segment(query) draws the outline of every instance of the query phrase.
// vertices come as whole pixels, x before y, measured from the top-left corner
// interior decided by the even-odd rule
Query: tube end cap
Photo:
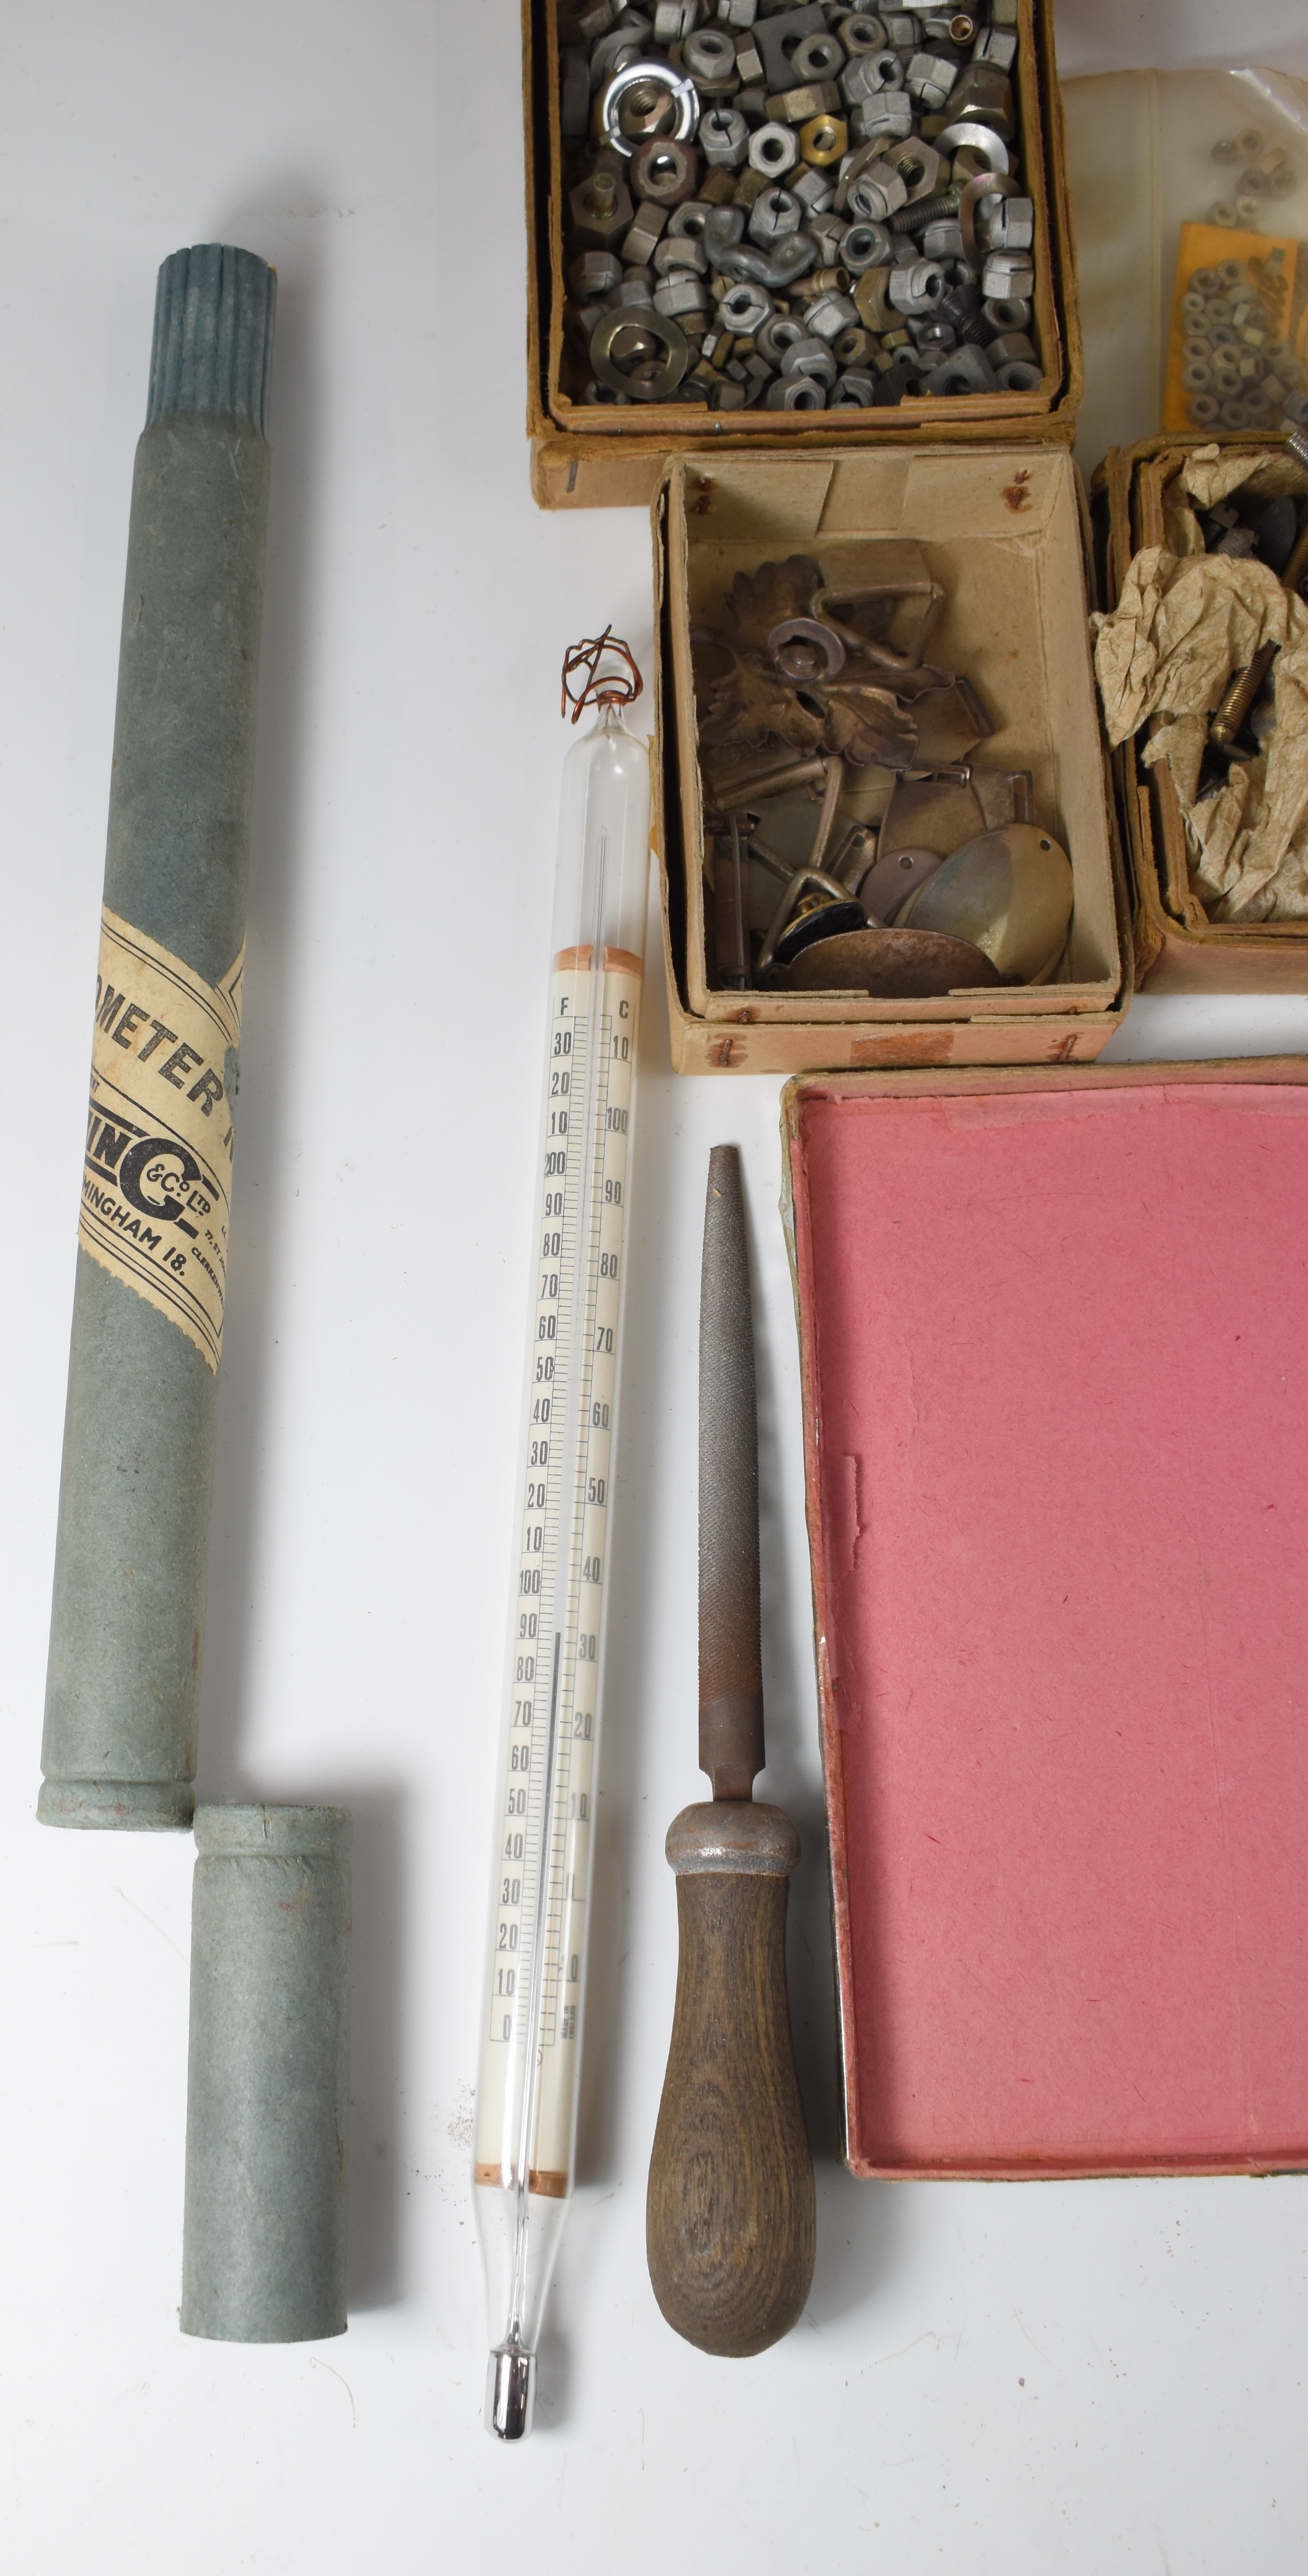
[[[47,1779],[42,1783],[36,1815],[41,1824],[69,1829],[150,1832],[187,1832],[191,1829],[195,1800],[194,1786],[188,1781],[143,1782]]]
[[[158,276],[146,427],[169,416],[205,414],[236,418],[264,434],[275,309],[276,272],[256,254],[231,245],[204,244],[178,250],[162,263]]]

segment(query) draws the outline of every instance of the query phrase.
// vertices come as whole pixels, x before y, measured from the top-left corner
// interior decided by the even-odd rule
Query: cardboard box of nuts
[[[1072,437],[1082,384],[1050,0],[987,0],[970,12],[878,11],[836,0],[778,7],[761,0],[523,0],[529,249],[528,406],[535,496],[544,507],[649,502],[667,454],[716,441],[799,457],[815,444]]]
[[[660,618],[656,840],[661,852],[673,1063],[682,1071],[791,1071],[902,1064],[1069,1062],[1095,1058],[1124,1014],[1130,991],[1130,939],[1088,647],[1083,516],[1069,453],[1057,445],[943,446],[831,447],[793,459],[722,452],[669,459],[653,519]],[[1015,822],[1071,861],[1067,899],[1047,954],[1000,958],[1000,972],[973,948],[928,999],[831,988],[829,961],[839,942],[809,950],[809,984],[767,971],[763,922],[811,844],[830,785],[829,865],[883,923],[896,917],[901,894],[884,901],[860,878],[858,836],[881,826],[878,868],[892,858],[925,874],[966,844]],[[752,838],[750,988],[729,979],[716,894],[730,809]],[[833,625],[851,644],[842,688],[785,680],[786,632],[827,634]],[[729,665],[751,614],[764,623],[809,598],[814,615],[775,619],[763,650],[741,649],[739,682]],[[772,750],[733,750],[729,711],[760,690],[764,718],[743,736]],[[804,760],[802,746],[833,726],[846,756]],[[862,631],[890,669],[857,679]],[[915,927],[922,929],[931,885],[923,881]],[[929,612],[929,667],[922,661],[923,611]]]
[[[1144,991],[1308,992],[1308,917],[1222,919],[1196,882],[1196,855],[1170,767],[1144,759],[1158,719],[1149,720],[1112,755],[1131,880],[1134,976]],[[1234,483],[1222,509],[1236,531],[1267,507],[1272,485],[1290,496],[1308,496],[1308,476],[1294,465],[1279,434],[1210,433],[1200,430],[1186,440],[1169,433],[1108,454],[1093,478],[1092,508],[1102,604],[1118,601],[1132,558],[1141,548],[1165,546],[1177,497],[1177,476],[1201,444],[1205,454],[1226,458],[1277,459],[1270,471],[1265,463],[1247,493],[1243,482]]]

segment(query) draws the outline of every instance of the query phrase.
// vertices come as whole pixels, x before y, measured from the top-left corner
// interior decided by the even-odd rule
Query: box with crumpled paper
[[[1108,456],[1096,479],[1098,502],[1107,515],[1107,562],[1118,605],[1097,620],[1096,666],[1110,741],[1116,745],[1133,879],[1136,981],[1151,991],[1308,992],[1308,603],[1283,587],[1285,549],[1305,526],[1308,479],[1279,436],[1254,441],[1246,434],[1187,444],[1165,436]],[[1277,647],[1263,694],[1231,756],[1215,757],[1209,739],[1212,718],[1230,681],[1266,644]]]

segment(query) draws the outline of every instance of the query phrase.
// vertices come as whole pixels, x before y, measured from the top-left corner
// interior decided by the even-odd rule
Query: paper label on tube
[[[244,949],[217,988],[105,906],[98,965],[88,1125],[78,1240],[104,1268],[173,1321],[217,1372],[224,1314],[233,1137],[228,1058],[238,1045]]]

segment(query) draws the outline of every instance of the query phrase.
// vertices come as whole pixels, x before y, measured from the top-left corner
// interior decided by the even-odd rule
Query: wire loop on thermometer
[[[588,1920],[630,1152],[641,991],[649,846],[649,771],[646,745],[625,730],[616,713],[642,686],[629,652],[606,633],[564,662],[564,704],[596,706],[597,724],[568,754],[564,773],[535,1231],[535,1298],[529,1343],[519,1490],[520,1504],[499,1771],[474,2174],[492,2346],[486,2401],[487,2429],[510,2440],[530,2431],[540,2320],[572,2184]],[[624,656],[630,673],[602,669],[608,655]],[[589,674],[579,694],[567,682],[580,668]]]

